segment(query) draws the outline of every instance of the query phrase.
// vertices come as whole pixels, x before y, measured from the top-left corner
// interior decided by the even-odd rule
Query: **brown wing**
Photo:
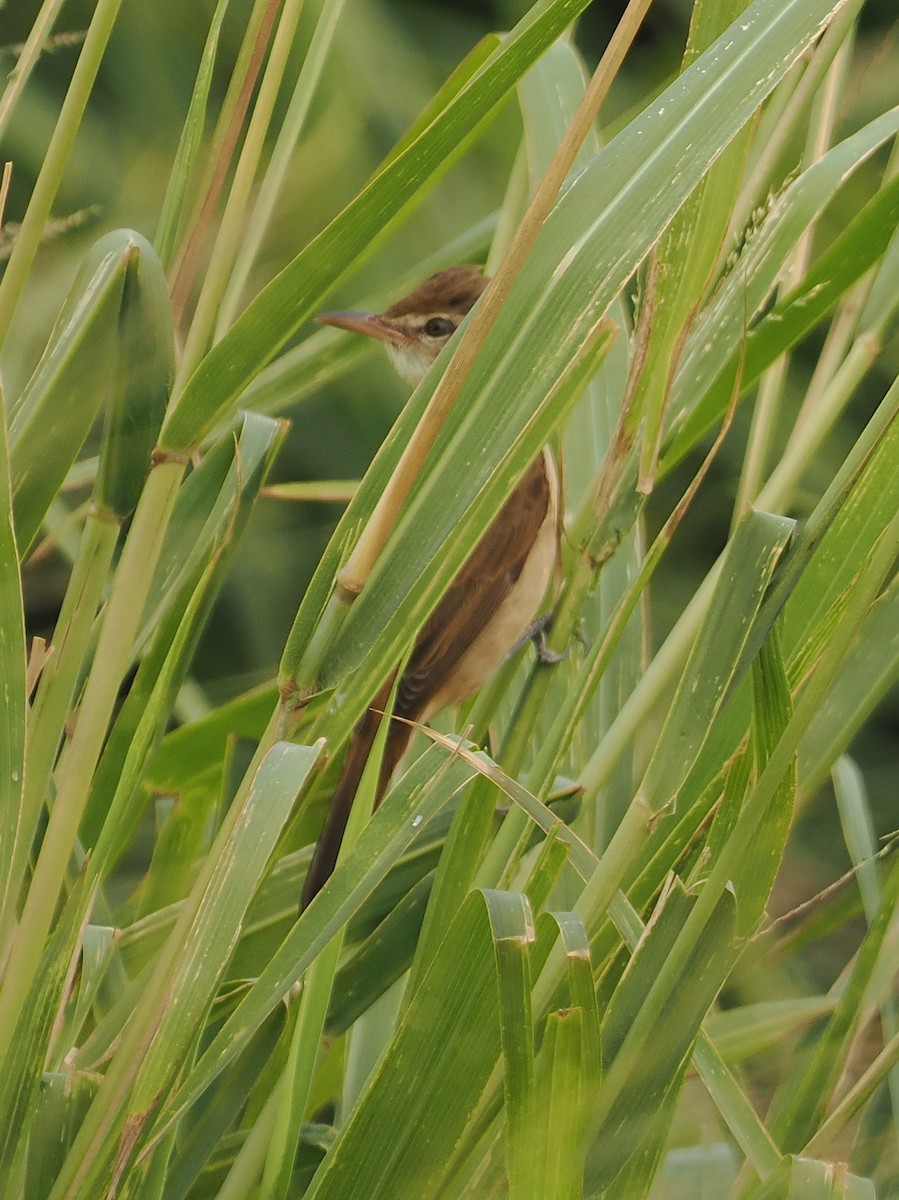
[[[398,689],[394,713],[413,720],[425,710],[430,699],[440,690],[467,648],[492,619],[521,572],[550,506],[550,489],[542,454],[529,470],[447,592],[420,635]],[[379,713],[387,703],[392,682],[388,679],[357,726],[305,883],[301,911],[308,905],[333,872],[351,806],[381,718]],[[407,745],[411,732],[410,726],[392,722],[382,764],[377,799],[382,797],[390,778]]]
[[[491,621],[520,573],[546,516],[550,502],[550,491],[542,453],[506,503],[422,630],[399,685],[394,710],[397,715],[413,720],[426,709],[429,701],[442,687],[466,649]]]

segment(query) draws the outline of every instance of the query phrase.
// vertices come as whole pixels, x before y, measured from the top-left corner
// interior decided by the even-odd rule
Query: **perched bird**
[[[397,688],[393,715],[422,723],[447,706],[456,704],[474,694],[529,633],[553,572],[559,548],[559,485],[553,457],[545,447],[517,486],[421,630]],[[319,315],[317,321],[380,339],[402,378],[415,387],[488,285],[478,267],[463,265],[438,272],[381,313],[335,312]],[[304,909],[333,873],[350,808],[392,688],[392,677],[382,688],[355,729],[342,772],[305,882],[302,903]],[[376,798],[379,803],[410,740],[411,726],[395,720],[388,733]]]

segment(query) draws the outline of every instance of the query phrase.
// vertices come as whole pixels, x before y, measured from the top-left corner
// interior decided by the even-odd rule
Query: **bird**
[[[473,696],[515,648],[547,623],[534,621],[558,561],[560,542],[560,504],[558,475],[551,450],[545,446],[505,503],[419,633],[396,689],[392,715],[404,719],[390,722],[374,803],[379,804],[407,747],[413,727],[406,722],[425,723],[439,711]],[[413,388],[417,385],[490,282],[478,266],[465,264],[438,271],[382,312],[323,312],[317,322],[372,337],[381,342],[401,377]],[[305,909],[333,873],[351,806],[393,687],[394,670],[356,726],[304,884],[300,911]]]

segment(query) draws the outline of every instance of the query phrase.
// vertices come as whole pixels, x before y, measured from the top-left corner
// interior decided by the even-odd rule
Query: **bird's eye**
[[[426,335],[437,338],[440,337],[445,337],[451,334],[455,331],[455,323],[447,317],[431,317],[425,324],[423,328]]]

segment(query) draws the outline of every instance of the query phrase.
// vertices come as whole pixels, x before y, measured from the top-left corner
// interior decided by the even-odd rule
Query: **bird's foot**
[[[555,615],[552,611],[542,615],[533,621],[520,640],[520,645],[529,640],[533,640],[535,646],[538,663],[545,665],[555,665],[565,660],[568,656],[568,649],[560,653],[551,650],[547,643],[546,636],[547,631],[551,626]]]

